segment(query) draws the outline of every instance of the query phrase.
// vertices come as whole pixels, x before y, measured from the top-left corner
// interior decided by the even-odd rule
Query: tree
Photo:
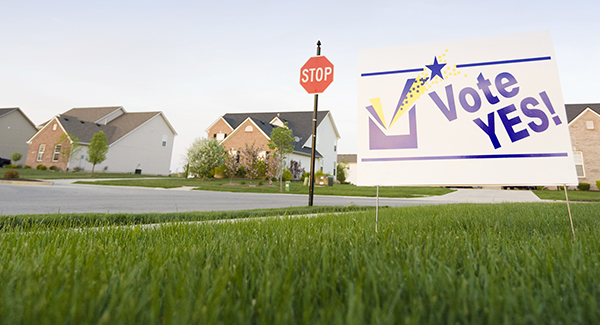
[[[252,184],[252,180],[256,178],[259,174],[258,165],[259,159],[260,161],[259,154],[261,150],[262,152],[262,147],[255,147],[253,142],[252,146],[245,145],[245,148],[241,150],[240,162],[246,173],[246,177],[250,180],[250,184]]]
[[[95,134],[94,134],[90,141],[88,148],[88,161],[93,164],[92,173],[93,174],[96,164],[99,164],[106,160],[106,155],[108,151],[108,145],[106,135],[101,131]]]
[[[292,130],[288,128],[288,123],[286,122],[283,127],[278,127],[274,129],[271,133],[270,138],[268,145],[269,149],[275,150],[275,155],[277,159],[279,166],[279,173],[278,171],[280,186],[280,192],[283,192],[283,183],[282,179],[283,171],[283,163],[289,153],[293,152],[294,146],[294,139]]]
[[[343,162],[339,162],[336,167],[336,173],[337,173],[336,177],[339,182],[343,184],[344,183],[346,182],[347,174],[347,170],[349,169],[348,164],[342,161]]]
[[[211,170],[223,164],[223,157],[225,150],[223,146],[214,138],[197,138],[188,149],[187,154],[187,162],[189,165],[189,171],[193,174],[200,176],[203,180],[210,175]]]
[[[68,133],[62,133],[55,145],[61,145],[61,156],[63,161],[67,166],[71,158],[78,155],[82,148],[80,144],[79,139],[75,137]]]
[[[266,167],[265,175],[267,176],[269,181],[269,185],[272,185],[272,179],[277,176],[278,168],[279,165],[276,156],[270,153],[267,153],[264,159],[264,160]]]
[[[291,160],[290,163],[290,167],[289,169],[292,175],[292,179],[297,180],[297,179],[301,179],[303,173],[305,173],[305,169],[301,166],[301,162],[299,161]]]
[[[232,179],[237,173],[240,167],[237,154],[234,154],[228,152],[224,154],[224,168],[225,166],[224,172],[225,176],[230,178],[230,183],[232,183]]]
[[[22,154],[18,152],[14,152],[11,154],[11,158],[12,164],[17,164],[15,163],[22,159]]]

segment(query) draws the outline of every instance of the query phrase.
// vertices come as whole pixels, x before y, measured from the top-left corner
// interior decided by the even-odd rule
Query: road
[[[63,213],[84,213],[88,212],[111,213],[179,212],[196,211],[237,210],[266,208],[276,208],[308,205],[308,195],[245,193],[240,193],[169,189],[160,189],[136,187],[98,186],[93,185],[73,184],[69,181],[54,180],[54,186],[25,185],[10,185],[0,184],[0,215]],[[468,202],[486,203],[511,202],[526,202],[539,201],[535,195],[528,191],[460,190],[444,196],[413,199],[389,198],[380,198],[380,206],[400,206],[442,204]],[[343,206],[352,204],[375,206],[376,198],[329,196],[315,196],[313,205],[334,205]]]

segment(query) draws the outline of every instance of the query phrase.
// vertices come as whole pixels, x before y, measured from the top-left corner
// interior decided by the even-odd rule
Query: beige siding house
[[[28,149],[29,146],[27,142],[37,131],[36,127],[22,111],[20,108],[0,108],[0,157],[3,158],[10,159],[13,152],[20,152],[24,158],[17,163],[24,164]]]

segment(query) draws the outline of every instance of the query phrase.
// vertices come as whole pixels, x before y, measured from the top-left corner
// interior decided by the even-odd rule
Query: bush
[[[58,169],[58,167],[56,166],[50,166],[49,169],[53,171],[57,171]]]
[[[21,167],[13,164],[9,165],[4,166],[4,168],[9,169],[14,169],[19,168]]]
[[[75,172],[79,172],[83,171],[83,169],[79,167],[74,167],[73,170],[74,174]]]
[[[41,165],[37,165],[36,168],[38,170],[47,170],[47,167],[43,165],[39,164]]]
[[[7,171],[4,174],[4,178],[7,179],[18,179],[20,176],[18,172],[18,171],[12,169]]]
[[[285,169],[283,173],[282,178],[283,181],[287,181],[292,179],[292,174],[290,170],[289,169]]]
[[[589,191],[590,187],[590,184],[588,183],[579,183],[578,185],[578,189],[581,191]]]
[[[342,163],[338,163],[336,167],[336,176],[337,180],[341,183],[345,183],[346,181],[346,176],[347,164]]]
[[[11,155],[11,160],[16,163],[17,162],[22,159],[22,154],[18,152],[13,152]]]
[[[31,169],[31,166],[27,165],[26,165],[22,168],[27,169]]]
[[[214,172],[214,176],[217,178],[224,178],[225,176],[225,167],[221,166],[222,167],[215,167]]]
[[[596,183],[597,188],[600,189],[600,180],[597,180]]]
[[[302,175],[302,179],[309,178],[310,176],[310,172],[304,172]]]

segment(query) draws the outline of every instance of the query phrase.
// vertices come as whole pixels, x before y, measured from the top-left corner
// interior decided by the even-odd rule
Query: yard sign
[[[536,32],[521,34],[389,48],[362,50],[359,55],[358,98],[358,185],[577,185],[577,180],[565,108],[563,101],[556,63],[549,32]]]

